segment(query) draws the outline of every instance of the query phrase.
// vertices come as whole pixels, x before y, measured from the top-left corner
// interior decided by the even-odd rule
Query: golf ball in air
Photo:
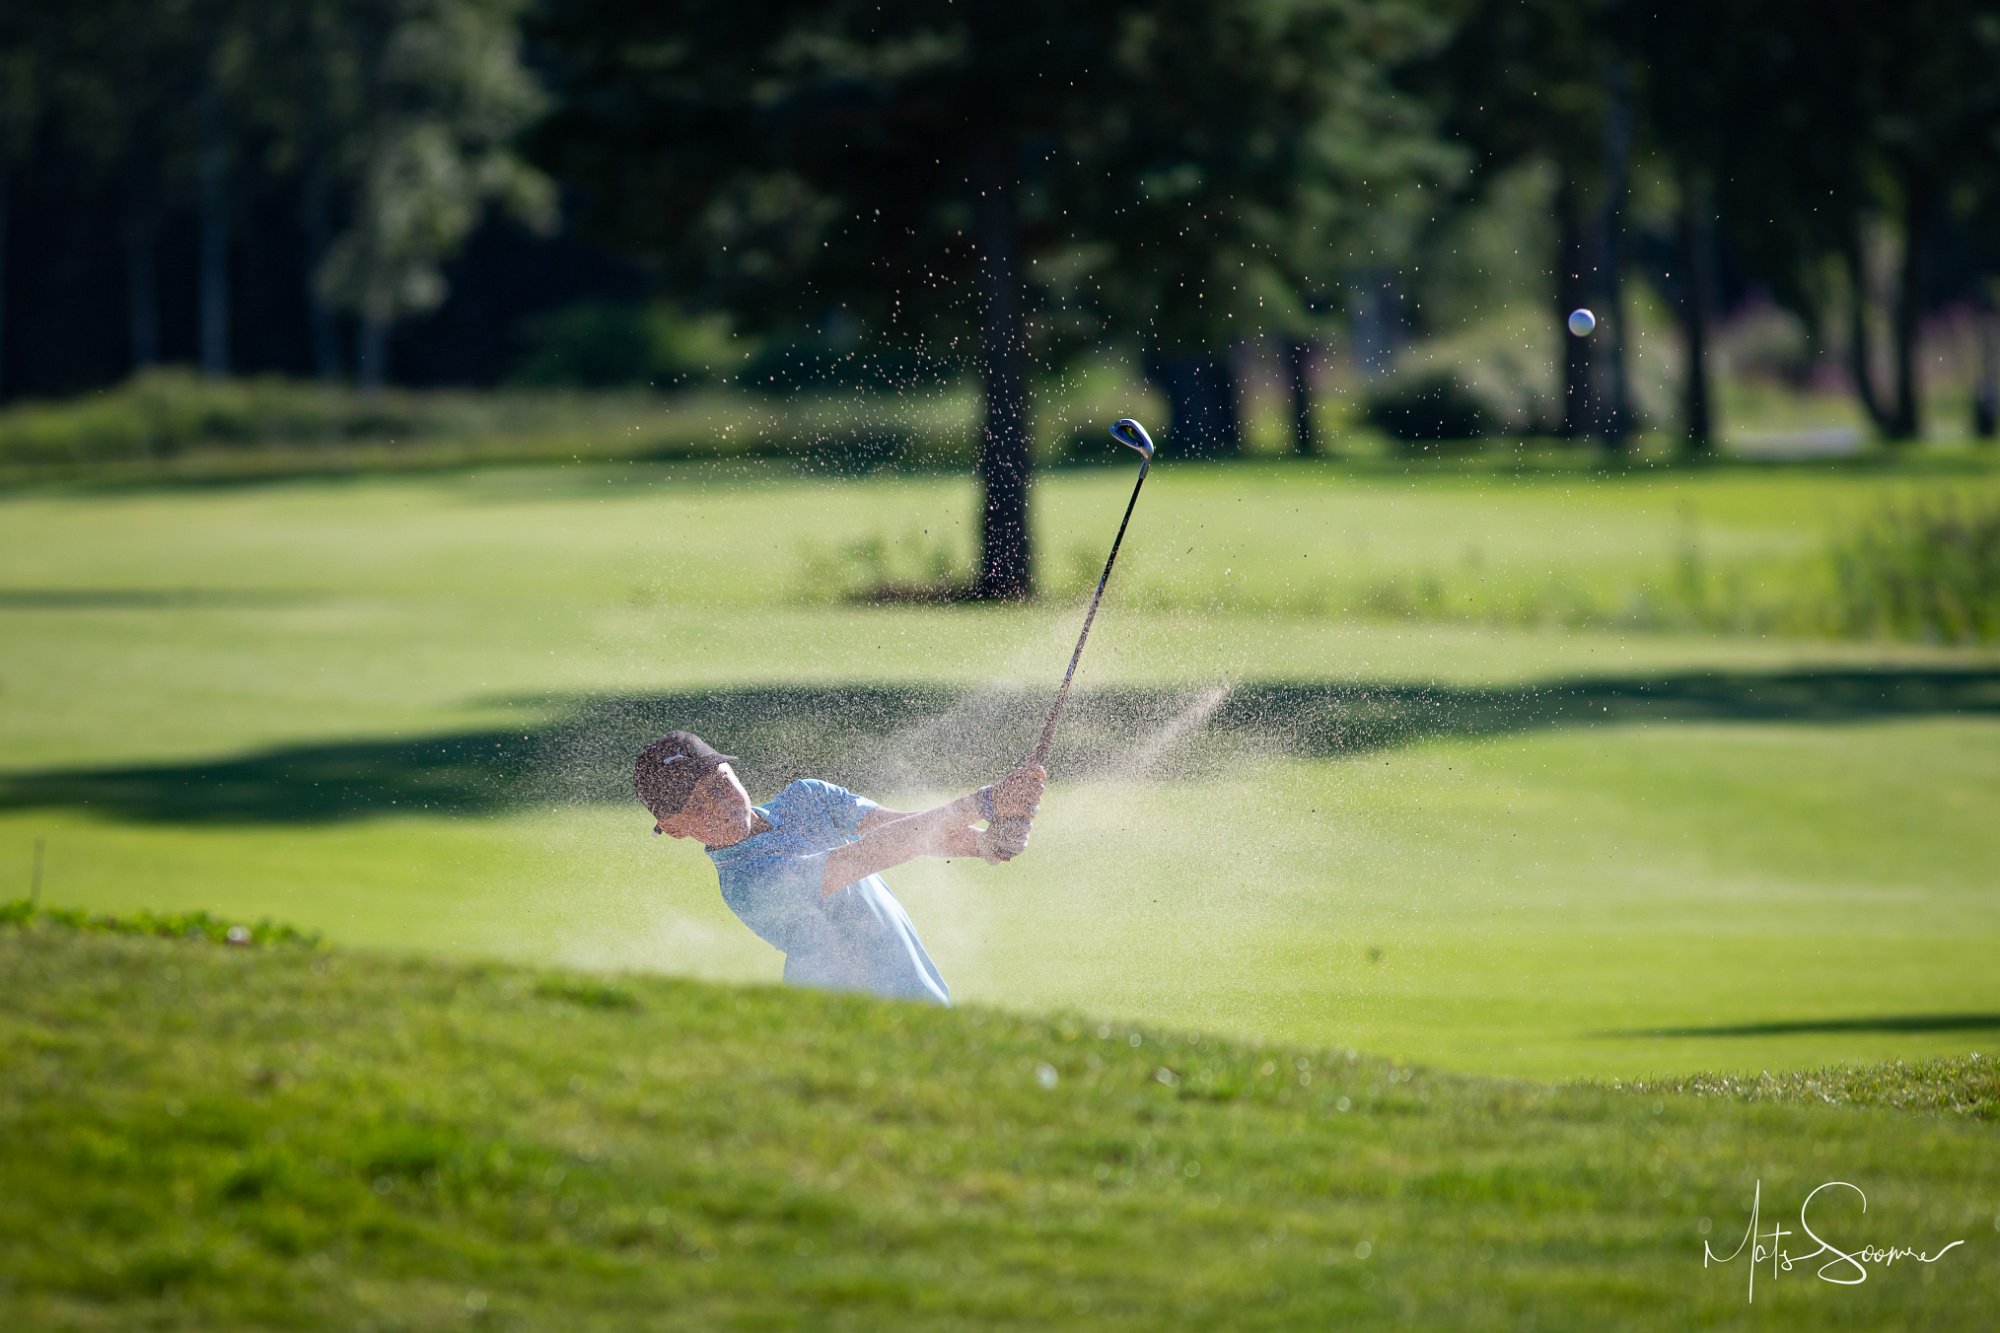
[[[1580,337],[1590,334],[1596,325],[1596,320],[1591,310],[1580,308],[1571,312],[1567,321],[1569,331],[1574,335]]]

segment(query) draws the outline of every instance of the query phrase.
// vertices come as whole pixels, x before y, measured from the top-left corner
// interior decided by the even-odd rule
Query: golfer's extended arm
[[[950,830],[931,848],[929,854],[942,857],[977,857],[982,855],[979,831],[969,825]],[[915,812],[878,806],[863,817],[858,830],[863,836],[899,819],[915,817]]]
[[[954,842],[953,834],[980,820],[977,795],[968,795],[949,803],[878,826],[854,842],[828,853],[822,888],[823,895],[829,895],[849,883],[923,855],[941,851]]]

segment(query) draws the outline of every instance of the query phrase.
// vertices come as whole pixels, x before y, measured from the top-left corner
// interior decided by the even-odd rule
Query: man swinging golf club
[[[923,855],[975,856],[997,865],[1023,852],[1047,777],[1043,764],[1078,661],[1153,454],[1153,444],[1137,422],[1126,419],[1111,428],[1114,439],[1141,452],[1144,462],[1064,679],[1032,757],[998,782],[923,812],[895,811],[837,785],[814,779],[795,780],[764,806],[754,806],[733,767],[736,756],[721,753],[690,731],[671,731],[643,748],[634,767],[635,792],[654,819],[654,834],[700,839],[715,867],[724,901],[746,925],[784,954],[786,983],[949,1004],[949,991],[903,909],[881,878],[881,872]]]

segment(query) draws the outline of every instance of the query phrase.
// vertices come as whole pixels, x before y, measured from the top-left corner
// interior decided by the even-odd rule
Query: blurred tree
[[[4,400],[11,385],[4,334],[8,312],[8,225],[10,218],[9,184],[16,167],[28,154],[40,123],[46,98],[41,60],[46,41],[42,22],[44,11],[32,6],[12,6],[0,12],[0,400]]]
[[[323,278],[335,233],[337,204],[351,178],[360,136],[369,120],[370,71],[385,50],[402,6],[390,0],[271,0],[255,11],[257,67],[250,82],[249,113],[261,134],[272,173],[296,182],[305,279],[305,302],[312,367],[321,379],[337,379],[341,369],[335,306],[328,298]]]
[[[197,117],[196,169],[199,201],[198,298],[199,354],[201,370],[212,377],[230,373],[230,233],[231,213],[230,172],[235,150],[228,102],[233,64],[247,60],[240,14],[217,6],[202,54],[202,80]]]
[[[1679,195],[1676,236],[1676,256],[1679,267],[1679,297],[1676,306],[1683,335],[1683,403],[1682,436],[1686,452],[1699,458],[1713,453],[1716,433],[1711,391],[1712,371],[1709,355],[1710,306],[1714,263],[1711,188],[1697,165],[1684,163],[1677,177]]]
[[[449,351],[414,348],[418,374],[492,380],[513,355],[506,321],[583,296],[638,289],[638,271],[596,250],[544,240],[532,226],[551,217],[554,189],[511,151],[511,138],[540,103],[519,51],[520,0],[84,0],[72,5],[0,4],[0,325],[11,338],[0,391],[69,393],[166,357],[197,360],[213,374],[244,368],[339,373],[342,307],[378,312],[355,330],[372,347],[384,342],[390,321],[436,302],[452,264],[478,292],[447,319],[479,322],[480,337],[454,340]],[[498,204],[515,214],[485,232],[502,238],[469,258],[461,245]]]
[[[222,27],[224,0],[181,0],[177,3],[150,3],[145,0],[96,0],[89,4],[46,8],[33,21],[47,114],[60,140],[75,153],[121,211],[131,365],[140,369],[159,360],[161,340],[156,246],[161,217],[194,197],[201,125],[198,110],[215,65],[207,57],[206,36]]]
[[[1992,175],[1990,128],[2000,116],[2000,34],[1994,33],[1992,8],[1947,0],[1908,0],[1865,20],[1845,12],[1836,26],[1854,75],[1850,96],[1862,107],[1861,137],[1850,149],[1866,190],[1860,201],[1893,217],[1900,247],[1891,306],[1893,400],[1874,392],[1867,358],[1864,320],[1854,319],[1856,387],[1881,433],[1892,442],[1914,440],[1921,430],[1917,344],[1920,318],[1928,297],[1929,259],[1953,181]],[[1865,288],[1860,216],[1848,218],[1847,251],[1857,310]]]
[[[1780,300],[1820,328],[1836,299],[1845,307],[1845,336],[1854,388],[1877,431],[1890,442],[1914,440],[1922,431],[1918,323],[1934,292],[1929,268],[1943,220],[1974,216],[2000,185],[2000,11],[1950,0],[1907,0],[1892,7],[1839,4],[1797,10],[1764,6],[1693,5],[1628,8],[1630,40],[1650,59],[1652,124],[1690,179],[1690,197],[1711,191],[1725,239]],[[1887,393],[1877,387],[1870,306],[1877,288],[1888,289],[1891,382]],[[1841,291],[1830,290],[1823,276],[1832,267],[1845,274]],[[1872,252],[1885,247],[1889,273],[1877,273]]]
[[[1700,457],[1713,451],[1715,436],[1709,340],[1714,260],[1717,179],[1727,179],[1734,196],[1732,135],[1749,69],[1764,58],[1760,42],[1745,31],[1740,11],[1711,12],[1711,7],[1694,5],[1648,8],[1627,4],[1618,13],[1619,34],[1641,73],[1639,91],[1642,133],[1663,154],[1677,194],[1674,263],[1667,284],[1683,338],[1682,443],[1688,455]]]
[[[1266,274],[1290,289],[1333,241],[1342,188],[1395,161],[1407,132],[1379,110],[1392,104],[1380,69],[1408,38],[1410,7],[1371,0],[1168,0],[1020,0],[1015,4],[781,3],[752,7],[703,0],[653,11],[608,0],[578,0],[545,9],[541,22],[561,106],[540,137],[541,157],[578,187],[583,217],[603,233],[652,254],[677,286],[766,329],[839,311],[877,339],[901,339],[946,362],[973,346],[986,410],[978,467],[982,491],[978,597],[1023,597],[1033,589],[1027,516],[1031,364],[1113,331],[1136,336],[1175,402],[1172,448],[1229,447],[1199,422],[1217,383],[1187,361],[1253,331]]]
[[[1556,224],[1552,301],[1558,326],[1578,307],[1593,307],[1601,322],[1593,338],[1566,338],[1558,433],[1569,439],[1600,433],[1613,448],[1623,444],[1629,425],[1623,347],[1621,238],[1624,197],[1629,185],[1632,110],[1627,57],[1617,41],[1616,10],[1604,3],[1578,3],[1574,0],[1449,0],[1453,34],[1434,59],[1417,68],[1416,79],[1445,106],[1445,132],[1474,152],[1474,186],[1526,161],[1545,160],[1557,171],[1553,202]]]
[[[554,186],[514,151],[514,139],[544,107],[539,86],[520,58],[519,19],[525,0],[380,0],[346,5],[329,0],[283,0],[275,7],[296,42],[290,55],[305,66],[305,93],[280,140],[305,176],[302,194],[309,247],[325,246],[312,271],[318,294],[358,317],[356,372],[363,387],[377,388],[387,375],[387,334],[396,319],[436,307],[447,293],[441,265],[459,249],[491,203],[538,227],[554,223]],[[345,205],[346,226],[331,237],[327,216],[336,197]],[[316,302],[315,325],[327,329],[331,323]],[[332,360],[324,345],[318,354],[323,368]]]
[[[1981,306],[1982,318],[1977,331],[1977,362],[1972,399],[1972,435],[1976,441],[1991,442],[2000,434],[2000,334],[1995,331],[1996,317],[1990,296]]]
[[[38,87],[63,140],[122,207],[131,363],[140,368],[159,359],[161,345],[157,237],[162,218],[187,209],[196,215],[196,350],[205,372],[224,375],[231,369],[231,240],[240,178],[253,162],[298,180],[310,263],[315,360],[324,374],[335,367],[329,301],[358,312],[364,381],[381,382],[386,332],[395,318],[435,306],[445,293],[441,269],[493,201],[539,223],[553,217],[553,188],[512,151],[512,140],[541,107],[538,87],[519,59],[519,16],[527,0],[95,0],[69,8],[30,7],[31,20],[10,19],[9,30],[25,34]],[[11,82],[4,114],[12,122],[21,96]]]

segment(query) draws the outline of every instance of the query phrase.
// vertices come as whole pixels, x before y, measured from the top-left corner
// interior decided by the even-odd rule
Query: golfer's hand
[[[1025,818],[1005,821],[978,832],[979,855],[989,864],[999,864],[1007,862],[1025,850],[1029,839],[1030,823]]]
[[[1032,818],[1037,812],[1047,775],[1045,768],[1038,764],[1028,764],[1016,769],[994,786],[992,804],[995,817],[1002,819],[1017,819]]]

